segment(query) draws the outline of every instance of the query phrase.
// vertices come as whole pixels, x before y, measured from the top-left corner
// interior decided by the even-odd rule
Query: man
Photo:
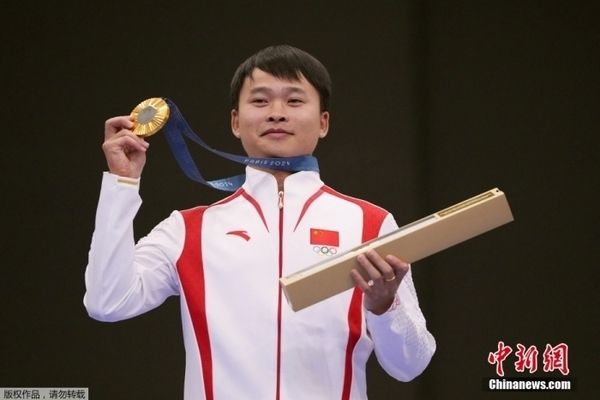
[[[407,381],[422,373],[435,351],[435,341],[428,331],[418,303],[408,264],[391,255],[382,257],[373,251],[357,258],[371,279],[366,280],[353,270],[357,288],[333,297],[301,311],[293,312],[283,298],[279,278],[323,260],[326,254],[345,250],[398,227],[390,213],[365,201],[345,196],[324,185],[317,172],[303,171],[294,173],[246,167],[246,182],[237,192],[217,203],[171,214],[135,246],[132,223],[141,202],[137,189],[149,144],[132,134],[130,117],[110,118],[106,123],[104,150],[110,171],[104,174],[86,276],[87,293],[83,301],[91,317],[108,322],[134,317],[159,305],[169,296],[179,294],[186,351],[185,399],[366,399],[365,364],[373,349],[382,367],[396,379]],[[319,139],[328,134],[330,78],[322,63],[303,51],[289,46],[273,46],[260,51],[238,67],[232,82],[231,129],[250,157],[287,157],[312,154]],[[325,241],[312,237],[325,234]]]

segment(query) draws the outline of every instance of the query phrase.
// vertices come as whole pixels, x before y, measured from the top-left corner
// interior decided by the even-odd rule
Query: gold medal
[[[161,98],[150,98],[137,105],[131,113],[134,124],[133,133],[138,136],[143,137],[148,137],[158,132],[166,123],[169,117],[169,107],[165,101]]]

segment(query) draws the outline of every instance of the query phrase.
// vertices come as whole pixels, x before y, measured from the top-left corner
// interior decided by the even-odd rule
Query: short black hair
[[[237,69],[232,79],[230,89],[231,104],[233,109],[237,109],[239,104],[239,96],[244,82],[247,77],[250,77],[255,68],[259,69],[281,79],[296,80],[300,80],[300,74],[306,78],[315,88],[318,92],[320,97],[320,107],[321,111],[327,111],[329,108],[329,104],[331,92],[331,79],[327,70],[321,62],[307,52],[289,45],[275,45],[262,49],[243,62]]]

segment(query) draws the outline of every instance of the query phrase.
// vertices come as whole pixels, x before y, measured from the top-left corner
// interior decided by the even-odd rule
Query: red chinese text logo
[[[568,359],[568,345],[563,342],[555,346],[546,345],[543,355],[543,372],[551,372],[558,370],[561,374],[565,376],[569,374]],[[517,350],[513,353],[516,360],[514,364],[515,371],[521,373],[527,371],[532,374],[536,372],[538,368],[538,359],[539,351],[535,345],[526,346],[520,343],[516,345]],[[495,365],[497,376],[504,376],[504,362],[513,351],[512,347],[507,345],[503,341],[499,341],[497,351],[488,353],[487,361],[491,365]]]
[[[544,372],[550,372],[556,370],[560,370],[561,374],[565,376],[569,374],[568,359],[568,344],[561,343],[553,347],[549,344],[547,344],[543,355],[544,364],[543,367]]]

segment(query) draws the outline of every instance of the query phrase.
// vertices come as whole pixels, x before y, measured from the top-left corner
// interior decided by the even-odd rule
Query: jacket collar
[[[303,203],[324,185],[320,178],[319,173],[314,171],[300,171],[285,177],[283,190],[287,205],[287,200]],[[271,199],[277,200],[279,191],[276,179],[272,174],[249,166],[246,166],[246,180],[242,188],[251,196],[262,202]]]

